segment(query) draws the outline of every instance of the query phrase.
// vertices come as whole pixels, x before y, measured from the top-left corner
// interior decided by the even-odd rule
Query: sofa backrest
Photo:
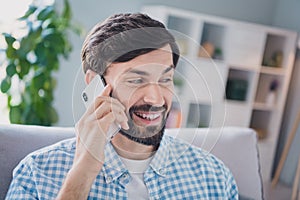
[[[220,129],[193,129],[189,128],[179,129],[167,129],[166,134],[182,139],[191,144],[204,149],[212,153],[222,160],[226,164],[233,174],[237,183],[239,189],[239,193],[244,197],[252,199],[262,199],[262,184],[259,169],[256,133],[252,129],[232,127],[227,127]],[[0,199],[4,199],[12,178],[12,171],[22,158],[31,152],[38,149],[52,144],[64,139],[76,136],[75,135],[74,128],[68,127],[48,127],[24,125],[0,125]]]

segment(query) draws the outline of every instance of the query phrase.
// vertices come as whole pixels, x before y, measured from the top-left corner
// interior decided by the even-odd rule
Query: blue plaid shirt
[[[169,136],[164,136],[160,146],[144,175],[144,182],[148,190],[150,199],[238,199],[238,193],[235,181],[231,173],[220,160],[204,151]],[[13,180],[10,186],[6,199],[54,199],[57,195],[63,183],[63,181],[72,165],[75,151],[75,139],[70,139],[34,152],[21,161],[14,171]],[[125,187],[130,181],[131,177],[128,171],[122,162],[111,144],[108,144],[105,153],[105,163],[101,171],[96,178],[91,188],[88,199],[127,199],[127,194]]]

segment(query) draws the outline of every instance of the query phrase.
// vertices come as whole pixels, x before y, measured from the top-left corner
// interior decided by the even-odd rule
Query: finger
[[[90,115],[97,110],[98,107],[100,107],[100,105],[106,103],[106,107],[110,109],[112,108],[110,107],[119,107],[123,110],[125,111],[125,106],[122,104],[116,99],[111,97],[104,96],[100,96],[96,98],[94,102],[90,105],[86,111],[85,115]]]
[[[124,121],[120,123],[121,127],[126,130],[128,130],[129,129],[128,120],[126,122]]]
[[[102,92],[97,96],[96,97],[91,104],[87,110],[87,113],[91,113],[92,112],[104,101],[105,101],[105,98],[102,97],[104,97],[109,98],[109,94],[110,94],[112,89],[111,85],[107,84],[104,88]]]
[[[112,86],[109,84],[107,84],[101,94],[101,96],[110,96],[110,94],[112,90]]]
[[[124,124],[124,128],[126,128],[125,122],[126,124],[128,120],[128,119],[126,115],[124,110],[117,105],[119,104],[115,104],[113,105],[107,102],[105,102],[101,104],[94,113],[91,114],[91,119],[89,120],[96,120],[100,119],[106,115],[110,113],[112,113],[114,116],[115,114],[116,122],[120,124]]]

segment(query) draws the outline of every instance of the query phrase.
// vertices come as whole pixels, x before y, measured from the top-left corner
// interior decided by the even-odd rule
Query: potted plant
[[[71,23],[71,9],[68,0],[64,0],[63,8],[59,13],[54,4],[41,7],[34,4],[30,5],[24,16],[18,19],[26,23],[26,34],[18,38],[12,33],[3,33],[6,43],[6,47],[4,50],[6,57],[5,61],[1,66],[6,68],[6,76],[1,82],[1,92],[6,93],[8,98],[7,105],[9,109],[9,118],[11,123],[29,124],[44,125],[49,126],[58,121],[58,116],[53,104],[53,92],[56,86],[56,81],[52,73],[59,70],[59,66],[61,57],[67,59],[72,47],[68,37],[69,32],[74,32],[79,35],[82,30],[78,27]]]

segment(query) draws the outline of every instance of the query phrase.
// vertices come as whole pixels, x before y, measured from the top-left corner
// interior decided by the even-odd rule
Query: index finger
[[[110,96],[110,94],[112,90],[112,86],[109,84],[107,84],[101,94],[101,96]]]

